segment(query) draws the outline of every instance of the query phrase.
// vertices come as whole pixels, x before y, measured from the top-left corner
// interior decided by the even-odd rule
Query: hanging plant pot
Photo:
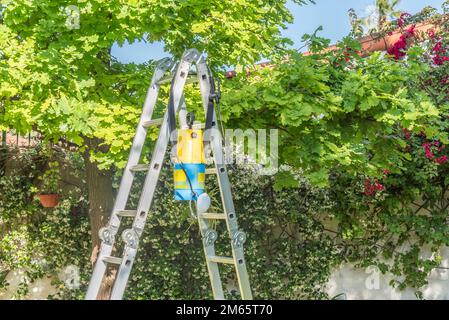
[[[43,207],[49,208],[53,208],[56,207],[59,203],[60,199],[60,195],[58,194],[42,194],[38,195],[40,202],[41,203]]]

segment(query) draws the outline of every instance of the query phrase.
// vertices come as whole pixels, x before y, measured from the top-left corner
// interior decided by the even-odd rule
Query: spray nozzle
[[[195,119],[195,115],[194,112],[189,112],[186,117],[187,124],[190,130],[191,129],[192,129]]]

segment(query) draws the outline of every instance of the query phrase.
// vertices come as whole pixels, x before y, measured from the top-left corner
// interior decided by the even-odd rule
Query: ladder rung
[[[209,260],[212,262],[228,264],[234,264],[234,259],[229,257],[213,256],[209,256]]]
[[[205,129],[205,123],[194,123],[192,127],[192,128],[197,130],[204,129]]]
[[[117,212],[117,215],[123,217],[135,217],[137,213],[137,210],[122,210]]]
[[[195,72],[189,72],[188,77],[186,81],[186,83],[190,83],[199,81],[198,80],[197,77],[197,73]],[[173,79],[173,75],[168,75],[157,82],[158,85],[160,85],[171,82]]]
[[[130,169],[130,170],[135,172],[144,171],[148,171],[149,167],[149,164],[137,164],[139,165],[132,166]]]
[[[155,119],[148,121],[147,121],[143,123],[143,127],[147,128],[153,126],[158,126],[162,124],[164,119],[162,118],[157,118],[159,119]]]
[[[122,261],[122,258],[117,257],[107,256],[108,257],[104,257],[102,260],[107,263],[113,264],[120,265]]]
[[[199,215],[201,216],[200,217],[204,219],[215,220],[224,220],[226,219],[226,215],[221,213],[203,213]]]
[[[217,174],[217,172],[216,168],[207,168],[205,172],[206,176],[207,175]]]

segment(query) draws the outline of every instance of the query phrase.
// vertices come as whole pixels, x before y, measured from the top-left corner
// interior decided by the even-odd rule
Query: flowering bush
[[[235,84],[224,97],[224,111],[229,123],[246,127],[269,126],[280,130],[280,153],[282,161],[303,169],[312,183],[328,187],[330,196],[335,205],[327,214],[339,222],[334,234],[347,246],[352,247],[351,254],[344,257],[359,266],[377,265],[382,272],[389,272],[397,277],[391,284],[402,289],[408,286],[419,288],[426,284],[429,273],[440,265],[441,259],[440,248],[449,244],[449,228],[447,222],[448,161],[449,103],[447,50],[449,35],[446,17],[427,9],[419,17],[403,14],[398,22],[392,24],[392,31],[399,27],[403,30],[400,39],[389,51],[391,59],[381,57],[377,52],[364,58],[360,53],[361,47],[354,39],[346,38],[331,52],[316,47],[317,43],[327,44],[325,40],[314,39],[314,53],[305,57],[292,53],[288,61],[280,61],[278,67],[241,79],[233,80]],[[440,27],[425,35],[417,30],[418,23],[428,19]],[[286,187],[296,186],[284,175],[279,175],[280,185]],[[431,258],[422,258],[421,253],[424,246],[430,247],[433,254]],[[445,14],[449,14],[449,2],[446,1]],[[259,113],[255,119],[252,112]]]
[[[409,27],[400,37],[400,38],[392,47],[387,50],[388,54],[393,55],[395,59],[399,60],[400,59],[405,58],[407,49],[412,45],[413,45],[413,41],[416,35],[415,28],[414,24],[413,26]]]

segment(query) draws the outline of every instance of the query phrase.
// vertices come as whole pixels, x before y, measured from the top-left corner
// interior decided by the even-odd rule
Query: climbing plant
[[[320,214],[333,205],[327,190],[315,188],[304,180],[296,190],[275,190],[273,176],[260,176],[251,168],[237,167],[230,171],[231,180],[235,193],[235,203],[239,216],[240,227],[247,232],[246,256],[255,297],[266,299],[326,298],[325,286],[330,273],[342,260],[341,247],[335,246],[332,235],[325,232],[325,228],[320,221]],[[66,196],[56,209],[42,209],[37,201],[33,200],[33,182],[37,174],[27,159],[37,164],[35,151],[30,151],[31,155],[22,155],[21,163],[28,163],[28,171],[0,178],[1,223],[0,243],[1,269],[6,272],[19,269],[26,270],[26,277],[16,297],[26,296],[28,287],[34,280],[43,276],[51,276],[55,281],[57,293],[49,297],[55,299],[83,299],[91,269],[89,258],[89,235],[88,218],[82,190],[75,191],[77,198]],[[212,298],[197,222],[192,218],[187,204],[180,204],[173,200],[173,190],[172,173],[169,167],[164,167],[151,214],[141,242],[138,258],[132,272],[125,299],[197,299]],[[59,274],[69,265],[78,266],[80,274],[75,283],[80,285],[72,288],[60,278]],[[236,298],[234,272],[229,268],[224,268],[223,277],[229,298]],[[217,226],[220,237],[217,243],[218,254],[228,254],[229,244],[223,224]],[[207,191],[214,198],[213,207],[218,210],[218,187],[213,179],[208,179]],[[143,182],[143,177],[138,176],[135,188],[139,188]],[[136,195],[132,197],[131,202],[139,201]],[[3,283],[6,290],[9,284]],[[252,187],[258,185],[257,191]]]
[[[286,62],[280,62],[274,69],[262,69],[255,71],[247,78],[232,80],[223,100],[223,109],[224,117],[230,125],[238,127],[261,128],[278,128],[280,135],[279,156],[281,162],[303,169],[306,175],[313,183],[323,186],[327,184],[329,173],[333,168],[342,167],[350,173],[365,172],[373,176],[378,176],[382,169],[394,164],[400,167],[410,156],[398,147],[405,144],[395,133],[399,126],[418,132],[424,131],[447,142],[447,134],[439,130],[431,121],[438,119],[442,106],[438,109],[423,90],[416,90],[421,76],[429,67],[418,59],[422,52],[417,46],[408,60],[398,62],[385,59],[378,52],[367,58],[359,57],[357,52],[360,48],[353,40],[342,43],[337,51],[323,55],[317,54],[306,57],[294,52]],[[283,182],[287,185],[296,183],[291,179],[287,179],[286,175],[282,175]]]
[[[313,35],[305,37],[312,45],[313,54],[306,56],[296,53],[291,54],[287,60],[279,61],[273,68],[253,70],[250,74],[231,80],[229,93],[224,100],[224,113],[230,124],[241,121],[247,127],[277,127],[281,133],[280,154],[283,162],[304,170],[305,176],[315,185],[327,186],[334,205],[327,215],[336,221],[335,236],[346,249],[345,258],[359,266],[377,265],[381,272],[393,274],[392,285],[401,289],[408,287],[420,288],[427,284],[429,274],[441,267],[441,248],[448,245],[449,233],[447,218],[447,169],[448,117],[447,74],[449,65],[447,55],[447,2],[442,16],[428,7],[416,16],[402,14],[397,22],[391,24],[395,29],[399,26],[402,34],[386,55],[362,53],[358,43],[349,38],[341,42],[335,50],[325,51],[328,41]],[[293,175],[278,174],[278,187],[297,187],[299,182]],[[418,31],[416,25],[426,19],[436,27],[423,33]],[[417,296],[423,297],[418,289]]]
[[[56,290],[67,287],[73,289],[64,282],[66,279],[60,276],[69,265],[80,269],[81,275],[85,275],[91,270],[89,262],[90,251],[89,230],[89,222],[86,209],[87,205],[85,197],[79,188],[65,190],[64,196],[59,206],[53,209],[45,209],[40,205],[36,196],[39,191],[36,187],[41,170],[47,166],[49,161],[42,149],[38,148],[25,152],[19,152],[15,150],[10,150],[7,162],[9,166],[6,174],[0,177],[0,280],[0,295],[6,291],[12,289],[5,276],[10,272],[22,272],[19,285],[13,293],[13,298],[23,298],[29,295],[29,286],[36,280],[44,277],[51,277]],[[76,165],[76,161],[70,161],[72,172],[77,172],[80,168]]]

